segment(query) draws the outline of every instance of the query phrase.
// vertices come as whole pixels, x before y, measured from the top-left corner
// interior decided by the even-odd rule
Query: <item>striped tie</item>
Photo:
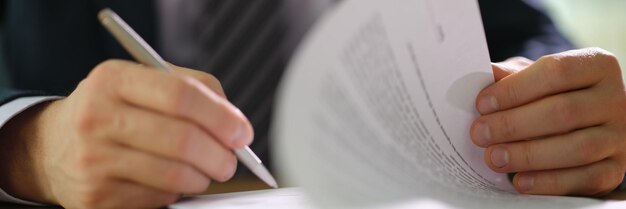
[[[276,88],[285,66],[285,52],[283,40],[286,34],[286,25],[281,15],[281,0],[208,0],[203,15],[208,19],[201,20],[202,24],[199,28],[200,34],[201,50],[197,66],[215,76],[221,81],[228,98],[235,105],[250,119],[255,130],[255,140],[251,147],[265,164],[269,163],[268,138],[268,133]],[[240,165],[240,174],[251,174],[244,167]]]

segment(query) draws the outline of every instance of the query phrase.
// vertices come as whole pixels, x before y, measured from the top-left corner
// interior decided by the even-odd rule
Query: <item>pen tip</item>
[[[268,184],[271,188],[276,189],[278,188],[278,185],[276,181],[274,181],[276,180],[272,178]]]

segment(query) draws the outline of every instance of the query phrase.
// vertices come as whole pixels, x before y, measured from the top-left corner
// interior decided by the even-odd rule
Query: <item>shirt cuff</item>
[[[19,98],[0,106],[0,129],[11,119],[20,113],[29,108],[37,104],[48,101],[53,100],[60,99],[63,97],[51,96],[34,96],[30,97],[25,97]],[[21,200],[11,196],[0,188],[0,202],[8,202],[20,204],[32,205],[39,206],[43,206],[42,204]]]

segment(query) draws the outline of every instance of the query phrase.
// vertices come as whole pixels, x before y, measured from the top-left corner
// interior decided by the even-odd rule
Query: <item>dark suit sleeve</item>
[[[45,95],[41,92],[29,91],[22,91],[9,88],[5,87],[0,87],[0,106],[5,104],[15,99],[20,97],[35,96],[40,96]],[[4,31],[4,24],[6,9],[6,1],[4,0],[0,0],[0,30]]]
[[[543,5],[540,1],[532,0],[480,0],[479,2],[492,61],[496,62],[501,61],[514,56],[523,56],[534,60],[544,55],[565,51],[575,48],[558,30],[552,21],[546,14]]]

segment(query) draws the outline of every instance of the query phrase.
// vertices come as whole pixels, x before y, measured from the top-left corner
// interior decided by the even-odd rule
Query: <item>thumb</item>
[[[492,63],[492,68],[496,82],[501,80],[526,68],[530,65],[534,63],[534,61],[528,59],[523,57],[514,57],[506,60],[502,62],[496,63]]]

